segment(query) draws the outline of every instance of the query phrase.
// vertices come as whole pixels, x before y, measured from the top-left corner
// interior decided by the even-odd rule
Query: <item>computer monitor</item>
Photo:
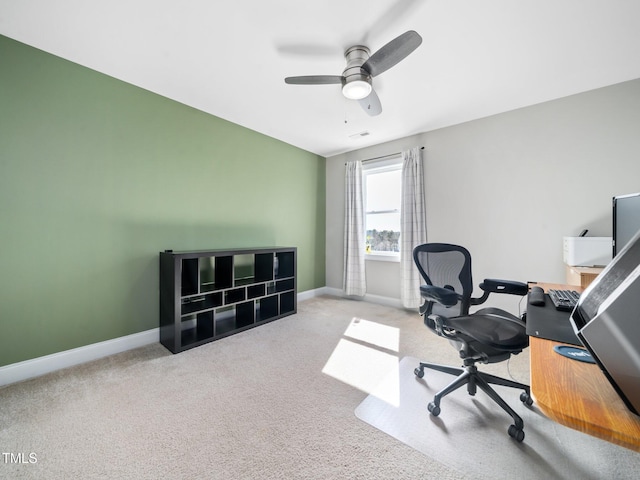
[[[640,228],[640,192],[635,194],[621,195],[613,197],[613,227],[612,231],[613,235],[613,258],[618,254],[631,239]]]
[[[571,322],[577,336],[593,357],[628,409],[636,415],[640,415],[640,231],[623,248],[587,288],[581,296],[571,315]]]

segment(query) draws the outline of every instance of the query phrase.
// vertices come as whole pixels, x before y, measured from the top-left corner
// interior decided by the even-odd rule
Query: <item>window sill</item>
[[[400,263],[400,254],[398,253],[395,254],[391,253],[386,254],[384,253],[366,253],[365,256],[365,260],[368,261],[370,260],[375,261],[391,262]]]

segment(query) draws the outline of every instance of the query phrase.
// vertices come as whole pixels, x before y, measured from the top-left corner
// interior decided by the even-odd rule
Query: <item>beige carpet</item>
[[[222,479],[429,479],[450,480],[497,478],[478,469],[460,473],[447,459],[468,447],[452,430],[449,441],[426,455],[355,417],[354,410],[390,373],[398,371],[399,360],[408,355],[446,363],[456,362],[457,354],[448,344],[428,331],[416,313],[373,304],[328,297],[299,302],[298,314],[173,356],[159,343],[0,389],[0,452],[35,456],[37,463],[8,463],[0,456],[0,479]],[[519,448],[506,441],[504,418],[484,418],[494,433],[469,450],[481,462],[493,462],[498,469],[506,454]],[[509,364],[492,365],[493,373],[527,380],[528,354],[515,357]],[[594,456],[609,466],[611,451],[605,447]],[[528,421],[527,438],[535,436],[535,422]],[[580,458],[580,451],[565,447],[572,459]],[[443,426],[454,429],[443,409]],[[530,464],[518,457],[523,470]],[[557,433],[544,431],[551,441]],[[625,478],[614,474],[605,478]]]
[[[356,409],[356,415],[364,421],[421,452],[481,478],[510,479],[538,479],[542,478],[565,479],[638,479],[636,467],[640,457],[637,453],[562,426],[544,417],[535,407],[528,408],[519,401],[520,391],[496,386],[497,391],[524,420],[525,439],[520,445],[508,436],[507,431],[512,419],[479,389],[475,396],[469,396],[464,387],[446,396],[441,402],[441,413],[437,418],[428,414],[427,405],[437,391],[447,385],[454,377],[427,369],[423,379],[416,378],[413,371],[420,361],[416,358],[406,357],[401,360],[397,372],[392,372]]]
[[[352,358],[351,348],[364,349],[363,342],[345,334],[363,325],[396,333],[397,349],[414,355],[430,338],[415,313],[367,303],[326,297],[300,302],[297,314],[173,356],[159,343],[0,389],[0,452],[35,454],[38,463],[14,464],[0,460],[0,479],[66,480],[71,479],[191,480],[316,479],[455,479],[472,478],[425,456],[357,419],[352,411],[369,394],[364,390],[381,382],[383,375],[371,355]],[[381,352],[383,364],[390,356],[387,350]]]

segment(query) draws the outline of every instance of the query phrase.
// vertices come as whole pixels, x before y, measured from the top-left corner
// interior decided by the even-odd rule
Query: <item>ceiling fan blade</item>
[[[372,89],[370,95],[362,99],[358,100],[359,104],[368,115],[373,116],[377,116],[382,112],[382,108],[380,100],[375,91]]]
[[[310,76],[285,77],[285,83],[289,84],[300,85],[311,85],[334,84],[340,84],[344,81],[342,76],[328,75],[314,75]]]
[[[392,40],[377,51],[360,67],[372,76],[377,76],[389,69],[401,61],[414,51],[422,42],[422,38],[417,32],[410,30]]]

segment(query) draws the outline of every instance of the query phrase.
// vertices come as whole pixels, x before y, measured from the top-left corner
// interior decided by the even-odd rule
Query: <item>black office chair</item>
[[[472,298],[473,285],[471,271],[471,256],[465,248],[455,245],[439,243],[428,243],[416,247],[413,251],[413,259],[426,283],[419,288],[424,301],[420,309],[426,326],[438,335],[447,339],[458,350],[463,363],[463,368],[421,362],[414,372],[418,378],[423,378],[425,367],[457,376],[448,386],[438,392],[428,406],[429,413],[437,417],[440,413],[441,398],[466,384],[469,395],[475,395],[478,386],[513,418],[514,424],[509,427],[508,434],[518,442],[522,442],[524,438],[523,423],[521,418],[497,393],[489,384],[506,386],[524,390],[519,399],[529,407],[533,402],[528,385],[477,371],[476,363],[494,363],[506,360],[513,354],[519,354],[529,343],[523,320],[503,310],[495,308],[484,308],[469,314],[470,307],[484,303],[491,293],[503,293],[524,296],[527,292],[527,285],[520,282],[486,279],[480,286],[484,293],[480,298]]]

